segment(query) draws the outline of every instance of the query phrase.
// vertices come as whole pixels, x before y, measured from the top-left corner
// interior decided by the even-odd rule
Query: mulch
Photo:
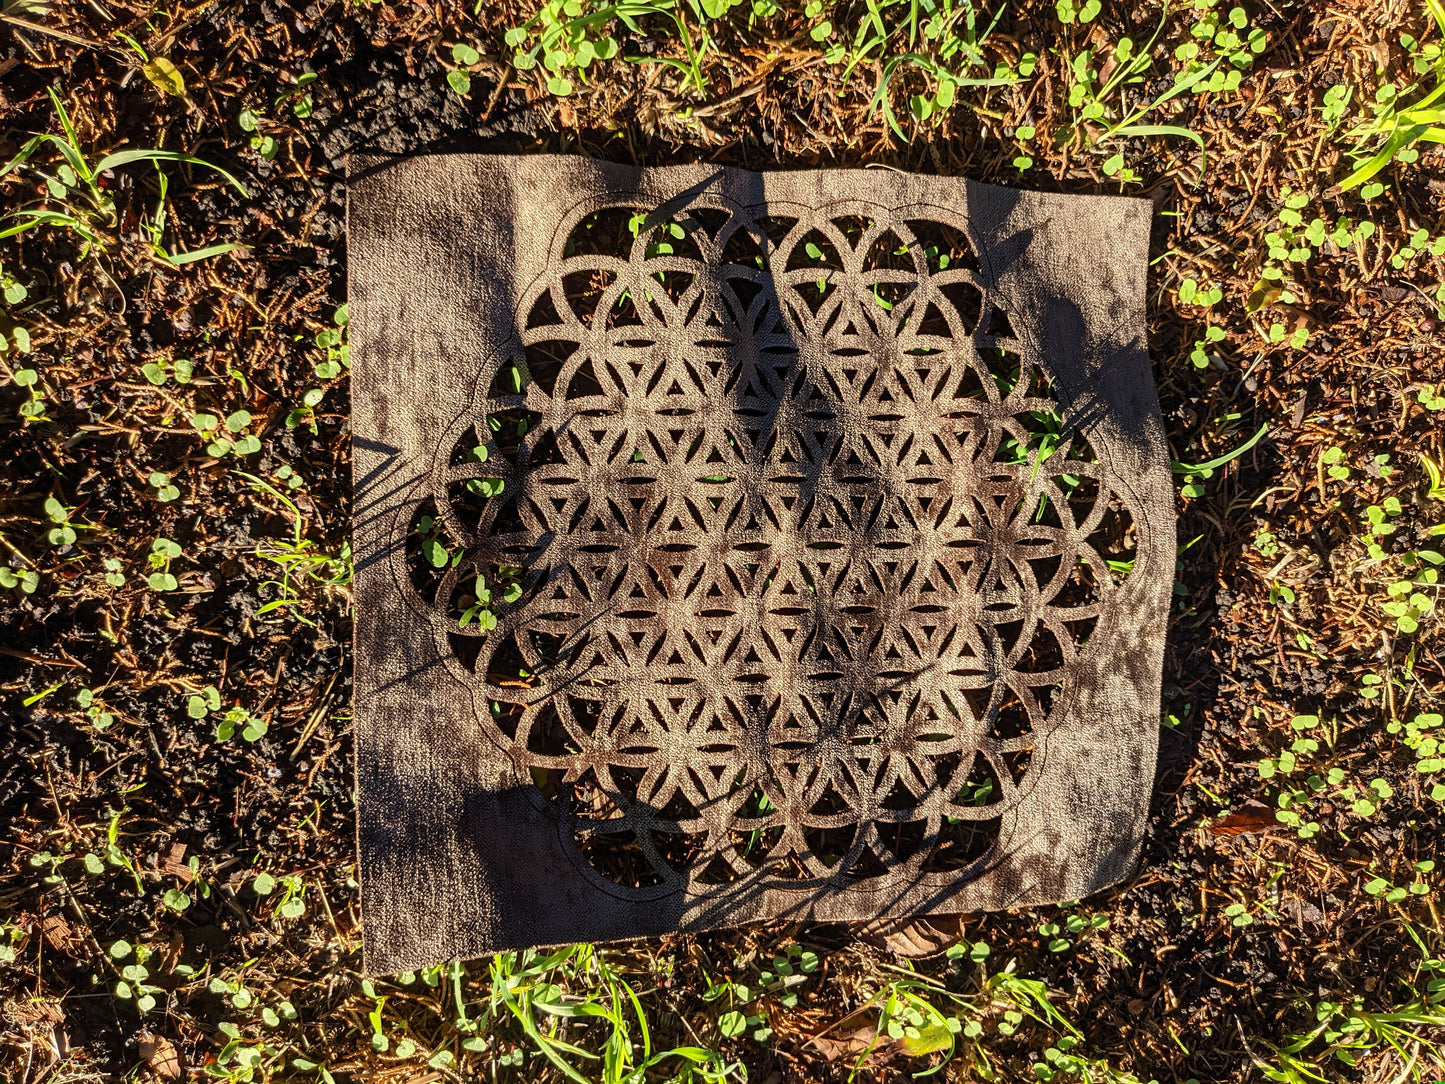
[[[867,74],[844,87],[793,17],[772,27],[772,56],[726,34],[707,67],[715,93],[690,120],[677,82],[660,67],[619,64],[565,101],[498,59],[520,9],[243,0],[162,11],[124,1],[23,15],[71,37],[0,25],[0,153],[8,160],[30,132],[57,130],[45,87],[61,91],[86,146],[179,148],[238,173],[247,198],[201,167],[169,168],[168,245],[244,242],[251,250],[174,269],[151,256],[139,227],[159,198],[153,168],[130,165],[108,179],[121,221],[89,257],[62,231],[33,231],[0,247],[4,270],[29,286],[20,314],[50,394],[45,422],[20,422],[24,388],[0,385],[0,543],[10,564],[41,573],[35,593],[0,592],[0,914],[16,960],[0,964],[0,1074],[36,1081],[63,1055],[73,1080],[118,1075],[139,1064],[157,1080],[216,1059],[230,1019],[347,1079],[424,1079],[426,1050],[409,1061],[372,1049],[359,968],[350,758],[350,608],[346,589],[304,582],[295,605],[269,609],[281,570],[257,551],[292,539],[296,517],[319,555],[340,555],[347,539],[350,494],[347,378],[318,376],[316,338],[346,299],[345,160],[352,151],[471,150],[578,153],[649,165],[700,160],[757,168],[873,164],[1072,192],[1118,192],[1082,141],[1040,142],[1022,175],[1010,132],[1027,117],[1043,133],[1068,122],[1062,55],[1128,32],[1146,41],[1158,13],[1122,4],[1092,26],[1059,27],[1049,3],[1011,6],[995,31],[1001,56],[1035,49],[1042,73],[901,142],[868,107]],[[1272,42],[1236,94],[1190,99],[1179,114],[1211,147],[1203,184],[1193,143],[1129,140],[1126,153],[1156,205],[1150,346],[1174,457],[1198,464],[1237,447],[1264,424],[1267,436],[1180,501],[1178,593],[1166,651],[1161,762],[1139,875],[1076,909],[1109,916],[1108,928],[1059,953],[1039,930],[1059,909],[968,917],[961,934],[991,946],[990,965],[1044,980],[1094,1056],[1148,1080],[1243,1081],[1283,1035],[1311,1030],[1317,999],[1394,1005],[1413,976],[1406,920],[1439,951],[1442,929],[1429,896],[1388,904],[1362,890],[1373,876],[1408,884],[1415,861],[1440,856],[1439,809],[1388,721],[1438,706],[1445,687],[1438,616],[1407,636],[1379,611],[1391,565],[1366,565],[1364,509],[1400,500],[1390,553],[1425,545],[1445,506],[1424,496],[1419,456],[1445,459],[1445,429],[1418,397],[1441,380],[1445,338],[1430,300],[1441,262],[1389,263],[1415,227],[1444,233],[1445,154],[1428,150],[1375,201],[1324,193],[1348,168],[1318,120],[1322,90],[1343,80],[1374,86],[1374,67],[1419,20],[1403,5],[1360,2],[1254,12]],[[857,1054],[808,1038],[850,1014],[909,957],[938,947],[925,934],[763,926],[626,947],[615,960],[644,995],[660,1044],[704,1040],[745,1061],[753,1081],[847,1080]],[[1246,314],[1284,185],[1309,190],[1317,205],[1381,227],[1369,252],[1326,249],[1295,271],[1301,297],[1289,308]],[[1297,739],[1296,715],[1319,715],[1330,735],[1300,774],[1328,764],[1393,791],[1368,818],[1330,791],[1312,807],[1322,830],[1306,840],[1245,803],[1276,807],[1284,781],[1257,768]],[[774,1006],[769,1040],[722,1039],[703,991],[722,975],[740,980],[794,942],[818,951],[825,965],[792,1006]],[[114,990],[116,940],[147,944],[164,1009],[142,1016]],[[250,410],[263,450],[247,459],[209,455],[190,418]],[[1176,296],[1188,276],[1224,287],[1215,319],[1230,332],[1205,370],[1189,360],[1207,317]],[[260,740],[216,740],[217,716],[193,718],[189,698],[209,686],[268,724]],[[416,1034],[440,1036],[454,1014],[447,989],[420,983],[392,994]],[[983,1039],[1000,1074],[1023,1080],[1050,1036],[1042,1026],[1001,1034]],[[259,869],[305,882],[305,915],[286,919],[249,887]],[[176,63],[189,97],[168,96],[146,79],[116,29]],[[299,1016],[268,1031],[209,980],[223,975]],[[160,536],[180,543],[176,592],[148,588],[150,543]],[[537,1080],[543,1062],[498,1070],[492,1059],[523,1038],[500,1023],[492,1051],[469,1055],[471,1070]],[[465,100],[445,84],[453,41],[472,41],[483,55]],[[194,360],[194,380],[155,386],[140,369],[155,358]],[[929,954],[916,967],[965,991],[976,965]],[[933,1063],[892,1052],[859,1074],[899,1081]],[[237,119],[249,107],[278,146],[274,161],[258,156]],[[75,543],[51,544],[48,496],[74,509]],[[1300,350],[1264,334],[1276,318],[1312,332]],[[41,196],[15,173],[0,181],[9,208]],[[115,722],[99,731],[75,697],[88,687]],[[147,478],[166,471],[182,496],[158,502]],[[310,388],[324,391],[312,418],[286,422]],[[1320,456],[1338,446],[1349,480],[1327,477]],[[467,968],[468,995],[486,998],[486,965]],[[1385,696],[1361,696],[1363,675],[1380,675]],[[183,911],[162,902],[167,888],[192,896]],[[1223,914],[1235,902],[1250,908],[1248,926]],[[105,859],[112,843],[135,869]]]

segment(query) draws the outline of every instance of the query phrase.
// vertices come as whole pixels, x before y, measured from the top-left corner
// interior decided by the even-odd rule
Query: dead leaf
[[[910,918],[871,921],[859,931],[862,938],[904,957],[921,958],[938,954],[958,942],[962,934],[962,916],[936,916],[930,919]]]
[[[887,1036],[879,1037],[876,1029],[869,1026],[860,1026],[831,1036],[817,1035],[811,1040],[811,1044],[816,1048],[825,1060],[832,1062],[856,1059],[878,1040],[880,1048],[891,1043]]]
[[[1209,829],[1212,834],[1230,836],[1244,834],[1252,834],[1278,830],[1282,827],[1271,808],[1255,800],[1249,800],[1241,808],[1210,825]]]
[[[137,1048],[140,1056],[150,1070],[160,1079],[170,1081],[183,1079],[186,1074],[185,1061],[179,1049],[167,1038],[143,1029],[137,1034]]]
[[[143,73],[149,81],[164,93],[179,97],[185,97],[186,91],[184,79],[174,64],[164,57],[154,57],[142,66]]]
[[[161,973],[170,973],[179,961],[184,948],[184,939],[178,934],[174,934],[166,946],[159,971]]]
[[[1253,290],[1246,301],[1245,308],[1246,314],[1252,314],[1276,302],[1281,295],[1282,291],[1280,287],[1267,287],[1262,285]]]

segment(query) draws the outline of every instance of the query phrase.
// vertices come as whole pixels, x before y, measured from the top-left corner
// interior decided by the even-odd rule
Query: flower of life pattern
[[[1134,522],[1086,440],[1061,426],[1044,362],[1028,356],[986,289],[961,215],[935,207],[769,206],[766,216],[707,197],[692,206],[582,205],[559,226],[552,264],[517,305],[517,353],[484,364],[471,411],[450,426],[437,453],[430,493],[407,538],[412,579],[450,669],[472,689],[480,731],[515,764],[518,781],[554,812],[578,864],[599,886],[626,898],[727,893],[742,885],[844,886],[883,876],[956,881],[1004,846],[999,827],[1028,789],[1030,757],[1069,705],[1071,681],[1102,609],[1131,567]]]

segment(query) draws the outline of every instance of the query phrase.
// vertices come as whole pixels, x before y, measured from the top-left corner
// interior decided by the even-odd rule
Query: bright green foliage
[[[194,369],[193,362],[187,359],[170,360],[161,358],[142,365],[142,373],[148,382],[157,386],[163,386],[170,377],[179,385],[189,384],[192,378]]]
[[[480,54],[474,46],[466,43],[457,43],[451,48],[452,61],[458,66],[447,74],[447,83],[454,92],[464,97],[470,93],[471,85],[470,73],[466,70],[480,61]]]
[[[1075,0],[1057,0],[1056,9],[1057,17],[1062,24],[1069,25],[1077,21],[1082,24],[1090,23],[1099,15],[1102,9],[1102,0],[1080,0],[1076,5]]]
[[[150,984],[151,972],[148,966],[154,951],[146,944],[132,944],[122,939],[110,944],[109,955],[116,964],[119,980],[115,982],[113,989],[116,998],[125,1001],[133,1000],[138,1011],[145,1014],[157,1006],[157,995],[164,995],[163,988]]]
[[[246,431],[254,418],[248,410],[240,409],[226,416],[224,420],[208,412],[197,413],[191,417],[191,425],[207,443],[205,452],[212,457],[221,458],[228,454],[243,456],[260,451],[261,445],[259,437]]]
[[[1192,304],[1207,308],[1216,304],[1223,299],[1223,289],[1214,283],[1204,288],[1194,278],[1186,278],[1181,282],[1177,292],[1181,303]]]
[[[708,981],[708,985],[702,996],[704,1001],[729,1006],[717,1019],[719,1032],[728,1039],[746,1035],[755,1042],[764,1043],[773,1037],[766,1005],[775,1004],[785,1009],[797,1008],[800,987],[819,969],[820,959],[816,953],[796,944],[791,944],[758,971],[756,984],[721,979]]]
[[[1366,1011],[1364,999],[1357,996],[1348,1002],[1320,1001],[1315,1008],[1316,1027],[1305,1034],[1294,1036],[1280,1046],[1272,1062],[1255,1061],[1266,1079],[1284,1084],[1312,1084],[1337,1078],[1340,1067],[1355,1067],[1367,1054],[1392,1049],[1406,1069],[1399,1074],[1399,1079],[1424,1083],[1435,1079],[1426,1066],[1439,1063],[1445,1054],[1438,1042],[1438,1029],[1445,1025],[1445,981],[1431,979],[1427,991],[1390,1010],[1381,1012]],[[1437,970],[1442,962],[1428,957],[1422,966],[1429,971]],[[1390,894],[1404,889],[1388,889]]]
[[[181,556],[182,550],[180,545],[166,538],[157,538],[153,543],[148,558],[149,565],[153,570],[148,577],[148,584],[154,591],[176,591],[179,583],[170,571],[171,561]]]
[[[179,488],[173,484],[169,475],[164,472],[156,471],[149,474],[148,483],[155,492],[156,499],[162,502],[169,502],[178,498],[180,494]]]
[[[21,418],[27,421],[36,421],[45,417],[47,393],[39,370],[28,367],[22,367],[13,371],[12,380],[18,386],[28,389],[30,398],[21,405],[18,412]],[[29,338],[22,328],[16,327],[12,333],[11,339],[17,348],[29,349]]]
[[[286,494],[302,487],[302,479],[290,466],[284,464],[277,468],[276,477],[287,485],[286,493],[258,476],[238,471],[252,490],[276,500],[284,507],[292,522],[290,538],[266,540],[257,547],[256,555],[281,569],[281,578],[262,581],[260,586],[271,590],[275,595],[257,609],[258,617],[280,611],[305,624],[315,625],[304,613],[303,589],[310,587],[342,587],[350,583],[353,572],[352,554],[349,542],[343,542],[339,552],[334,555],[322,551],[315,541],[306,537],[307,523],[296,503]]]
[[[39,573],[32,569],[17,569],[6,566],[0,565],[0,587],[8,589],[19,588],[22,594],[33,594],[39,586]]]
[[[53,496],[47,498],[44,504],[44,509],[48,519],[54,525],[47,531],[47,538],[52,546],[60,547],[72,545],[77,541],[77,532],[69,517],[74,509],[67,506]]]
[[[1356,223],[1344,215],[1329,222],[1317,214],[1306,220],[1306,210],[1311,202],[1310,196],[1285,184],[1280,190],[1281,205],[1276,214],[1278,226],[1266,232],[1263,238],[1267,255],[1259,273],[1261,277],[1245,303],[1245,314],[1252,315],[1274,305],[1298,306],[1300,301],[1295,275],[1296,269],[1305,265],[1328,246],[1340,251],[1363,247],[1376,233],[1375,223],[1367,220]],[[1302,326],[1290,331],[1282,321],[1273,321],[1265,337],[1272,343],[1288,342],[1291,347],[1301,350],[1308,341],[1308,329]]]
[[[1226,337],[1226,332],[1221,326],[1210,324],[1206,326],[1204,338],[1195,341],[1190,356],[1191,361],[1196,368],[1203,369],[1208,367],[1211,363],[1212,358],[1208,348],[1212,344],[1223,342]]]
[[[301,398],[300,405],[288,412],[285,418],[286,428],[295,428],[302,425],[309,426],[314,436],[317,432],[315,410],[320,404],[325,395],[324,389],[318,388],[312,388],[304,392]]]
[[[221,741],[229,741],[238,731],[244,742],[253,742],[265,735],[269,727],[266,721],[252,714],[246,709],[238,705],[228,709],[216,728],[216,740]]]
[[[1346,769],[1333,762],[1338,741],[1338,723],[1323,724],[1317,715],[1299,715],[1292,718],[1290,727],[1296,736],[1287,748],[1274,757],[1262,760],[1258,766],[1259,776],[1277,788],[1275,820],[1294,830],[1300,839],[1310,839],[1320,834],[1324,826],[1317,817],[1324,802],[1336,810],[1348,810],[1356,817],[1369,820],[1395,793],[1387,780],[1377,777],[1364,780],[1352,777]],[[1322,763],[1311,761],[1320,750],[1322,741],[1327,747],[1327,759]]]
[[[1027,145],[1036,137],[1036,128],[1032,125],[1023,125],[1016,128],[1014,132],[1014,137],[1020,148],[1020,153],[1012,160],[1012,164],[1021,172],[1025,171],[1033,166],[1034,160],[1027,152]]]
[[[1445,54],[1439,41],[1425,44],[1409,35],[1403,35],[1399,43],[1410,57],[1413,72],[1422,79],[1400,88],[1391,83],[1382,83],[1369,106],[1372,115],[1352,128],[1346,137],[1351,145],[1350,154],[1356,167],[1338,186],[1343,190],[1363,186],[1394,161],[1411,164],[1419,158],[1419,143],[1445,143]],[[1445,0],[1424,0],[1424,5],[1440,34],[1445,38]],[[1433,84],[1428,90],[1422,84],[1426,79]],[[1375,195],[1384,190],[1381,185],[1373,190]]]
[[[3,268],[3,264],[0,264],[0,294],[7,305],[17,305],[25,301],[28,296],[28,288]]]
[[[1352,97],[1354,88],[1346,84],[1333,85],[1324,93],[1321,108],[1321,115],[1330,132],[1334,133],[1347,114]]]
[[[1115,44],[1085,48],[1073,56],[1062,55],[1070,83],[1068,103],[1075,110],[1074,131],[1089,145],[1098,146],[1117,139],[1154,136],[1188,138],[1199,147],[1203,172],[1205,148],[1201,135],[1184,126],[1150,121],[1149,117],[1181,95],[1232,94],[1268,42],[1263,30],[1250,27],[1247,9],[1234,5],[1226,11],[1214,0],[1196,0],[1182,14],[1190,20],[1188,41],[1175,48],[1169,87],[1151,98],[1127,93],[1126,88],[1140,87],[1158,79],[1157,65],[1164,54],[1154,47],[1169,21],[1167,9],[1149,40],[1141,47],[1130,37],[1121,37]],[[1122,152],[1115,152],[1102,163],[1105,175],[1125,183],[1141,179],[1126,164]],[[1076,5],[1068,0],[1058,3],[1059,19],[1072,23]],[[1086,14],[1100,10],[1097,4],[1087,3],[1077,6],[1079,21],[1087,22]]]
[[[908,96],[909,116],[914,124],[941,123],[957,102],[959,89],[1009,85],[1033,75],[1038,58],[1025,52],[1015,66],[990,61],[985,52],[986,43],[1004,9],[1001,4],[991,19],[969,0],[867,0],[864,12],[851,31],[826,16],[840,8],[814,0],[803,11],[808,18],[817,19],[810,32],[814,40],[825,44],[824,60],[840,68],[845,85],[856,72],[877,65],[879,74],[869,106],[869,116],[881,110],[892,131],[901,139],[909,138],[893,107],[894,86],[910,74],[925,79],[923,88]]]
[[[86,712],[92,725],[98,730],[103,730],[114,724],[114,716],[106,710],[97,695],[97,691],[89,688],[82,687],[76,695],[76,702],[79,707]]]
[[[0,178],[24,166],[44,182],[52,206],[28,207],[11,212],[0,219],[15,223],[0,230],[0,240],[39,227],[70,229],[82,242],[82,257],[104,246],[100,231],[112,229],[119,220],[114,198],[99,180],[105,172],[138,162],[151,162],[158,170],[160,162],[179,162],[204,167],[220,174],[244,196],[248,195],[243,185],[227,171],[195,156],[173,151],[153,149],[129,149],[111,153],[93,162],[87,158],[67,110],[55,88],[46,87],[60,122],[63,135],[37,134],[27,141],[16,155],[0,169]],[[49,170],[30,164],[37,151],[48,144],[59,154],[59,161]]]
[[[169,179],[157,163],[156,167],[159,192],[155,211],[149,220],[142,218],[139,223],[140,231],[148,240],[153,256],[174,266],[179,266],[250,247],[239,243],[222,243],[184,252],[169,253],[163,242],[167,219],[167,199]]]
[[[631,62],[660,62],[676,69],[699,95],[707,92],[700,65],[706,51],[713,46],[704,22],[711,12],[714,19],[740,0],[707,3],[673,1],[654,4],[625,0],[621,3],[600,3],[595,0],[546,0],[528,20],[506,32],[506,44],[514,50],[513,65],[524,72],[542,65],[550,92],[562,98],[576,89],[569,73],[585,83],[588,69],[595,62],[609,60],[618,55],[619,45],[610,30],[615,20],[640,37],[645,35],[638,21],[652,15],[666,19],[677,34],[685,59],[670,57],[627,57]]]
[[[14,306],[21,304],[28,296],[28,288],[12,276],[0,263],[0,294],[7,305]],[[18,353],[29,353],[31,345],[28,330],[16,323],[8,332],[0,332],[0,355],[6,354],[13,346]],[[35,370],[24,370],[33,373]]]
[[[244,131],[252,134],[249,143],[251,149],[261,157],[267,160],[274,160],[279,148],[275,137],[258,131],[264,120],[264,114],[260,110],[247,108],[242,110],[238,116],[238,125]]]
[[[607,963],[602,954],[591,945],[573,945],[547,952],[535,950],[493,956],[487,1017],[509,1016],[521,1029],[533,1050],[566,1079],[581,1084],[599,1080],[612,1084],[656,1078],[712,1084],[745,1079],[740,1066],[726,1061],[719,1052],[689,1045],[655,1052],[638,993]],[[599,1021],[606,1035],[600,1054],[563,1040],[558,1033],[560,1023],[579,1017]],[[449,965],[457,991],[456,1004],[462,1006],[459,965]],[[478,1031],[480,1022],[467,1020],[464,1014],[457,1022],[458,1029]],[[522,1079],[537,1079],[537,1071],[522,1073]]]
[[[334,328],[325,328],[316,334],[314,341],[318,347],[326,351],[326,360],[317,364],[314,368],[316,375],[322,379],[333,379],[349,368],[350,360],[347,332],[349,317],[349,307],[344,304],[335,310],[333,317]]]
[[[1387,586],[1389,601],[1382,603],[1381,608],[1386,615],[1395,619],[1398,631],[1408,634],[1418,630],[1420,619],[1434,610],[1435,606],[1434,598],[1422,592],[1433,589],[1438,590],[1440,579],[1437,567],[1421,567],[1416,578],[1396,581]]]
[[[194,694],[189,697],[187,711],[188,715],[194,719],[200,719],[206,717],[209,713],[220,709],[221,704],[218,689],[214,686],[206,686],[200,694]]]
[[[1404,745],[1416,756],[1416,771],[1425,777],[1438,776],[1445,781],[1445,739],[1445,718],[1438,712],[1416,713],[1408,722],[1393,720],[1387,726],[1388,733],[1401,737]],[[1424,790],[1436,801],[1445,801],[1445,782],[1427,778],[1421,781]]]
[[[1032,75],[1037,58],[1026,53],[1015,66],[993,63],[984,56],[984,44],[1003,7],[989,20],[970,0],[867,0],[858,20],[848,28],[837,22],[838,6],[831,0],[807,0],[803,7],[809,38],[823,48],[824,60],[840,69],[845,86],[857,71],[878,71],[869,113],[881,111],[898,137],[908,138],[893,101],[896,88],[908,74],[922,77],[922,86],[910,80],[907,113],[914,124],[937,123],[955,106],[960,88],[1007,85]],[[578,82],[586,83],[593,65],[620,56],[615,31],[620,25],[637,37],[661,42],[657,54],[621,56],[627,62],[661,64],[676,70],[686,91],[701,98],[712,90],[703,68],[707,55],[718,53],[717,35],[747,11],[749,24],[781,13],[777,0],[625,0],[617,4],[596,0],[546,0],[527,21],[507,32],[506,44],[514,50],[513,65],[523,71],[542,67],[549,92],[562,98],[573,93]],[[452,89],[464,94],[455,80]]]
[[[1242,456],[1259,443],[1269,431],[1267,422],[1250,437],[1239,444],[1232,450],[1203,463],[1192,464],[1176,461],[1171,464],[1172,472],[1183,476],[1180,494],[1189,497],[1202,496],[1206,491],[1204,483],[1213,477],[1215,471]],[[1181,553],[1195,543],[1192,542],[1181,548]]]
[[[1254,919],[1247,905],[1243,903],[1236,902],[1229,905],[1224,909],[1224,915],[1231,919],[1231,924],[1236,927],[1244,927],[1254,924]]]
[[[1053,953],[1060,953],[1069,951],[1075,947],[1075,942],[1093,933],[1106,929],[1110,923],[1107,915],[1097,914],[1088,918],[1075,914],[1068,914],[1061,920],[1040,924],[1037,931],[1045,938],[1048,950]]]

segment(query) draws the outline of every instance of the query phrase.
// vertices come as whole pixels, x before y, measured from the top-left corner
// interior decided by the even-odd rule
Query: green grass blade
[[[643,1045],[643,1055],[645,1059],[651,1057],[651,1037],[645,1013],[636,994],[631,985],[623,980],[617,980],[631,1003],[637,1018],[641,1032]]]
[[[53,87],[47,86],[47,91],[59,117],[69,145],[68,149],[55,137],[49,137],[60,147],[83,180],[90,184],[99,170],[91,171],[83,157],[77,133],[61,98]]]
[[[220,174],[236,188],[243,197],[249,198],[249,193],[237,178],[221,167],[195,156],[178,152],[153,149],[132,149],[113,153],[102,159],[96,166],[95,172],[99,173],[139,161],[170,161],[183,162],[208,168]]]
[[[240,243],[227,243],[208,246],[204,248],[165,256],[165,260],[175,266],[180,266],[241,249],[250,250],[252,246]]]
[[[1178,125],[1154,124],[1152,125],[1133,125],[1118,130],[1115,134],[1128,137],[1137,136],[1170,136],[1190,139],[1198,145],[1203,153],[1205,147],[1204,140],[1198,133],[1190,129]]]
[[[1199,166],[1200,182],[1202,182],[1206,161],[1206,147],[1202,136],[1191,129],[1176,125],[1160,124],[1151,124],[1147,125],[1131,125],[1119,130],[1114,134],[1129,137],[1165,136],[1191,139],[1199,147],[1201,155]]]
[[[10,159],[0,170],[0,177],[7,175],[14,169],[28,160],[43,141],[44,137],[37,135],[26,142],[15,156]]]
[[[1347,176],[1339,185],[1340,191],[1347,191],[1371,179],[1394,159],[1395,155],[1409,143],[1407,132],[1397,129],[1373,156]]]
[[[42,139],[53,144],[74,171],[79,179],[83,181],[88,185],[92,184],[94,176],[83,156],[76,148],[58,137],[53,135],[45,135]]]
[[[8,217],[27,220],[16,226],[0,231],[0,239],[11,237],[38,226],[54,226],[72,229],[89,243],[99,245],[99,238],[89,226],[76,216],[61,212],[46,210],[22,210],[14,213]]]
[[[1172,468],[1175,473],[1195,473],[1216,469],[1234,460],[1255,446],[1267,433],[1269,426],[1265,422],[1254,435],[1233,451],[1202,464],[1191,465],[1176,461],[1172,464]]]

